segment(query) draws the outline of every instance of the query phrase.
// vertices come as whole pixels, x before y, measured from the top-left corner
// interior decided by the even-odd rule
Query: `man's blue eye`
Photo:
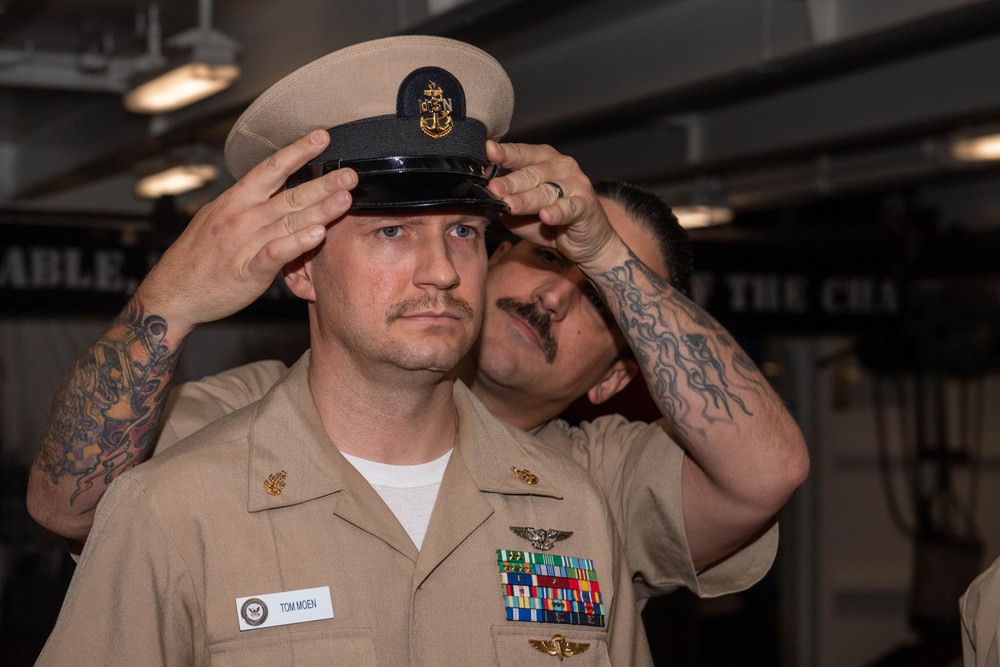
[[[392,238],[398,236],[401,230],[401,228],[397,226],[393,226],[389,227],[386,227],[379,229],[379,233],[385,237]]]
[[[463,238],[467,238],[471,237],[475,235],[475,230],[471,226],[465,225],[457,225],[454,229],[456,236]]]

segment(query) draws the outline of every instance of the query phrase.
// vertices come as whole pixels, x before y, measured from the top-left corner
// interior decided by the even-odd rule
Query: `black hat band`
[[[327,162],[337,159],[363,159],[383,157],[394,155],[421,156],[427,155],[446,156],[468,156],[485,161],[486,127],[476,119],[455,120],[453,129],[447,136],[436,139],[426,136],[416,128],[414,119],[386,115],[354,121],[327,129],[331,141],[326,150],[309,163]]]

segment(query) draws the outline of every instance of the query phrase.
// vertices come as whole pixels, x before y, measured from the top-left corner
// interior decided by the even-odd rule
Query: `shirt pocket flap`
[[[334,630],[302,631],[244,637],[212,645],[209,649],[212,667],[263,667],[329,664],[333,656],[342,664],[354,667],[376,667],[375,649],[371,631],[366,628],[343,628]],[[245,633],[252,635],[260,631]]]

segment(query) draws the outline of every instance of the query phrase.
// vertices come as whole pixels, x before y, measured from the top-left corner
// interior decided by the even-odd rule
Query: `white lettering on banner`
[[[714,292],[715,284],[715,275],[708,272],[693,272],[691,283],[691,288],[693,299],[697,304],[703,308],[707,307]]]
[[[825,313],[832,315],[886,315],[898,313],[899,308],[898,296],[894,285],[888,278],[878,281],[865,277],[840,277],[828,279],[824,282],[821,297],[821,304]]]
[[[32,248],[30,253],[31,283],[35,289],[49,289],[58,288],[62,282],[61,261],[60,253],[55,248],[45,247]]]
[[[785,276],[774,274],[754,274],[734,273],[726,276],[725,282],[730,291],[730,309],[737,313],[751,312],[756,313],[806,313],[810,307],[806,298],[808,283],[808,278],[796,275]]]
[[[0,287],[12,287],[18,289],[24,289],[28,287],[27,270],[27,264],[22,250],[13,246],[5,252],[3,257],[0,261]]]
[[[809,310],[809,305],[807,293],[808,287],[808,279],[803,276],[790,276],[785,279],[784,288],[784,299],[786,310],[795,313],[807,313]]]
[[[81,249],[77,248],[70,248],[66,250],[65,259],[66,270],[65,283],[66,287],[71,290],[82,289],[89,289],[92,285],[92,276],[88,275],[83,272],[82,265],[83,254]]]
[[[891,316],[900,313],[898,287],[891,278],[859,276],[837,276],[814,278],[802,275],[741,272],[721,273],[718,279],[710,271],[696,274],[693,282],[696,303],[711,310],[716,286],[724,288],[723,293],[719,295],[731,313],[755,315],[782,314],[800,315],[819,314],[835,317],[866,316]],[[818,289],[812,290],[812,281],[816,281]]]
[[[124,254],[116,251],[95,251],[95,286],[98,291],[113,292],[123,291],[124,282],[121,272],[122,265],[124,261]]]
[[[120,293],[131,293],[138,286],[138,280],[126,278],[123,273],[126,256],[124,251],[111,249],[97,250],[92,254],[93,271],[89,272],[84,268],[86,256],[83,249],[76,247],[33,246],[29,247],[9,246],[0,257],[0,288],[9,288],[22,290],[35,289],[95,290],[99,292]]]

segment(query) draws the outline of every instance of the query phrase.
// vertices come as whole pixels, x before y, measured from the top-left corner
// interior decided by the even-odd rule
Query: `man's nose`
[[[534,300],[542,310],[546,312],[552,321],[561,321],[566,317],[574,301],[578,299],[580,294],[580,286],[566,276],[553,275],[537,286],[532,295]]]
[[[439,289],[449,289],[458,285],[460,281],[460,275],[452,259],[450,250],[444,239],[436,238],[427,238],[421,243],[418,254],[417,263],[414,272],[414,284],[421,286],[427,286]]]

